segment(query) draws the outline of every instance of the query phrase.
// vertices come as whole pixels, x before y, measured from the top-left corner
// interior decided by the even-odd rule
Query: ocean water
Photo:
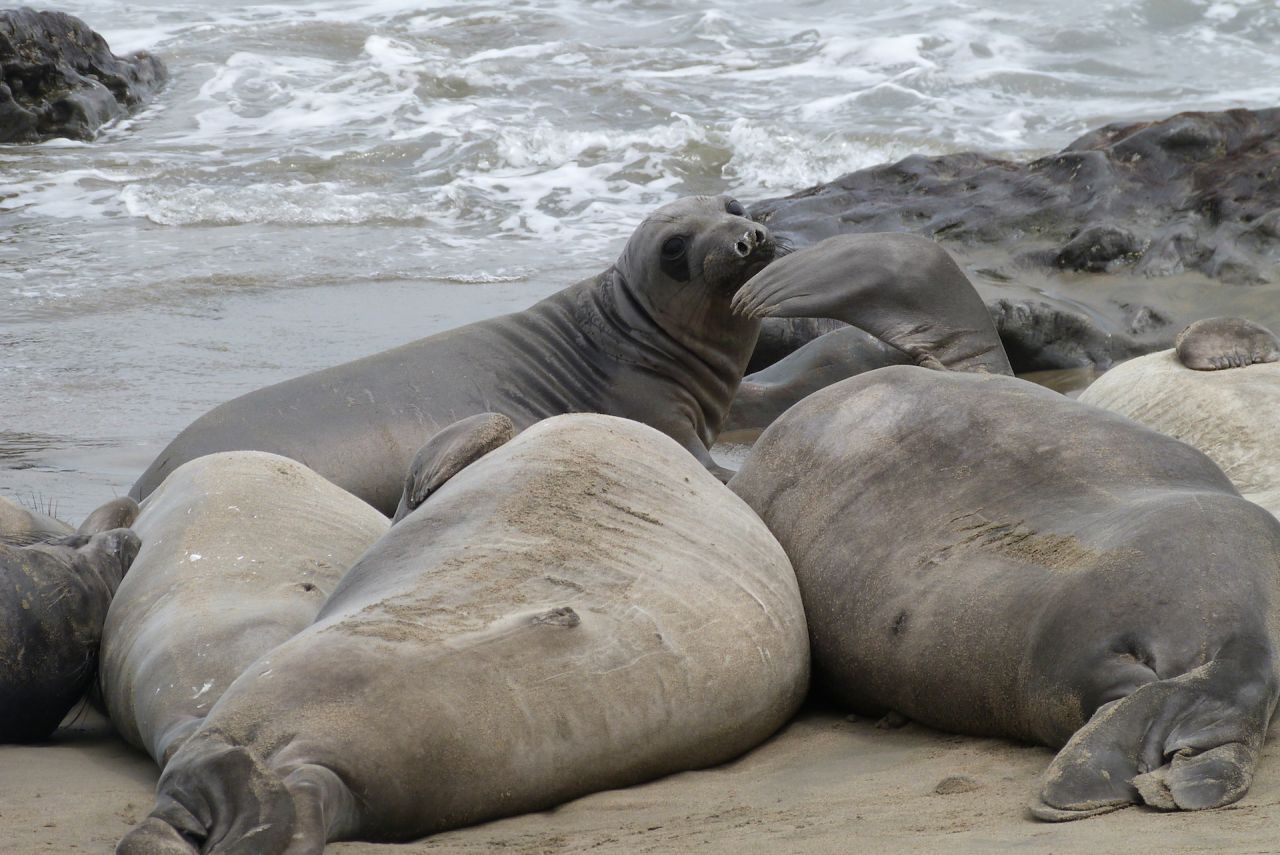
[[[253,3],[216,0],[70,0],[30,5],[75,13],[106,37],[117,54],[144,48],[163,56],[173,79],[144,110],[103,130],[95,141],[0,147],[0,494],[51,506],[73,521],[127,488],[171,436],[210,406],[251,389],[464,323],[515,309],[605,267],[645,212],[683,194],[729,192],[747,201],[787,193],[904,155],[974,149],[1014,156],[1039,156],[1106,122],[1162,117],[1181,110],[1280,105],[1280,3],[1149,0],[1145,2],[858,2],[854,0],[600,0],[435,2],[431,0],[362,0]]]

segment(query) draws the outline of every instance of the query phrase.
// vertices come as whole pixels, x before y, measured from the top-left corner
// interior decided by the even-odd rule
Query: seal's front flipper
[[[517,433],[514,423],[507,416],[496,413],[482,413],[456,422],[433,436],[417,453],[409,469],[401,499],[393,519],[393,525],[407,516],[452,477],[479,458],[509,441]]]
[[[139,504],[130,497],[121,497],[112,500],[99,507],[88,516],[77,530],[77,534],[91,535],[119,528],[130,528],[139,513]]]
[[[1195,810],[1225,806],[1240,799],[1248,789],[1278,692],[1271,673],[1272,659],[1269,651],[1256,651],[1254,657],[1222,657],[1178,677],[1145,684],[1131,694],[1098,710],[1061,750],[1047,770],[1039,798],[1031,807],[1032,814],[1043,820],[1058,821],[1077,819],[1141,803],[1165,810]]]
[[[1175,348],[1178,359],[1184,366],[1196,370],[1218,370],[1280,361],[1280,338],[1263,326],[1241,318],[1212,318],[1195,322],[1180,332],[1175,341]]]
[[[835,236],[777,259],[745,283],[732,297],[731,308],[739,316],[753,318],[782,317],[820,317],[842,321],[857,327],[911,356],[917,364],[963,371],[978,371],[1009,375],[1013,374],[992,318],[981,297],[951,256],[935,241],[918,235],[861,233]]]
[[[798,401],[827,386],[865,372],[890,365],[913,363],[911,356],[857,327],[847,326],[815,338],[771,366],[743,378],[722,428],[722,432],[763,429]]]

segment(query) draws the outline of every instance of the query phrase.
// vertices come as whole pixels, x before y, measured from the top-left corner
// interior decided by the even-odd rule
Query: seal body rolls
[[[242,449],[269,451],[296,459],[390,515],[400,499],[402,479],[415,452],[439,430],[467,416],[487,412],[506,414],[520,430],[548,416],[572,412],[600,412],[640,420],[666,433],[724,478],[709,453],[755,344],[760,322],[732,314],[728,305],[736,289],[773,258],[774,245],[766,230],[745,217],[742,206],[727,197],[691,197],[661,207],[635,230],[616,263],[601,274],[548,297],[527,310],[451,330],[385,352],[268,387],[219,406],[186,428],[156,459],[133,487],[133,496],[143,498],[177,465],[206,453]]]
[[[259,452],[230,452],[201,457],[175,470],[145,502],[133,529],[142,537],[142,548],[107,615],[101,658],[101,691],[112,722],[127,742],[146,750],[161,766],[246,666],[308,625],[347,569],[390,525],[380,513],[293,460]]]
[[[879,369],[814,393],[787,412],[763,434],[730,487],[759,512],[791,557],[804,598],[814,657],[815,682],[856,711],[873,714],[891,710],[943,730],[1010,737],[1062,748],[1033,810],[1044,819],[1068,819],[1141,801],[1165,808],[1208,808],[1235,801],[1247,790],[1279,688],[1274,647],[1280,565],[1280,523],[1240,496],[1213,461],[1191,447],[1121,418],[1015,378],[898,367]]]
[[[344,578],[311,627],[264,656],[232,684],[199,730],[170,761],[159,784],[157,809],[120,844],[122,852],[318,852],[326,839],[404,840],[505,815],[546,808],[584,794],[726,761],[763,741],[793,714],[807,690],[808,646],[798,590],[785,553],[754,513],[670,440],[641,424],[599,415],[571,415],[545,420],[461,471],[375,544]]]
[[[138,538],[125,528],[88,535],[72,535],[56,542],[17,547],[0,543],[0,742],[38,741],[50,735],[93,681],[103,623],[114,592],[138,551]]]

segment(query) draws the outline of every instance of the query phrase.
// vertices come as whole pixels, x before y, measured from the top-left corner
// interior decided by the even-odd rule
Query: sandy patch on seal
[[[870,718],[853,721],[826,711],[806,711],[764,746],[725,766],[677,775],[641,786],[595,794],[550,811],[511,818],[402,845],[334,844],[325,851],[342,855],[465,853],[625,852],[824,853],[847,851],[919,852],[924,851],[979,852],[1007,849],[1064,853],[1124,850],[1130,854],[1179,852],[1274,852],[1276,824],[1280,819],[1280,741],[1272,739],[1265,748],[1251,792],[1237,805],[1216,811],[1166,814],[1138,807],[1074,823],[1046,824],[1029,819],[1025,807],[1053,753],[1004,741],[947,735],[913,724],[897,730],[878,730]],[[97,717],[58,732],[56,742],[42,746],[0,746],[0,821],[6,854],[105,852],[152,807],[156,772],[147,757],[130,749]]]

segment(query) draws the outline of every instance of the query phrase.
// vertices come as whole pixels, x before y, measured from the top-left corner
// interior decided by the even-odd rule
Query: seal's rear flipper
[[[1049,821],[1073,820],[1143,803],[1164,810],[1194,810],[1219,807],[1238,801],[1248,790],[1278,692],[1271,671],[1270,651],[1256,651],[1252,659],[1222,657],[1176,678],[1147,683],[1125,698],[1100,708],[1061,750],[1047,770],[1039,799],[1030,806],[1034,817]]]
[[[150,815],[119,842],[116,855],[192,855],[199,852],[215,852],[227,855],[248,855],[252,853],[285,852],[294,836],[297,815],[291,794],[280,779],[246,748],[229,743],[212,731],[195,735],[168,763],[157,787],[157,805]]]
[[[1195,322],[1180,332],[1175,341],[1175,348],[1178,359],[1184,366],[1196,370],[1218,370],[1280,361],[1280,338],[1263,326],[1241,318],[1212,318]]]
[[[458,421],[437,433],[418,451],[409,469],[401,499],[392,521],[396,524],[419,506],[454,475],[489,452],[508,442],[517,433],[514,423],[507,416],[496,413],[482,413]]]

